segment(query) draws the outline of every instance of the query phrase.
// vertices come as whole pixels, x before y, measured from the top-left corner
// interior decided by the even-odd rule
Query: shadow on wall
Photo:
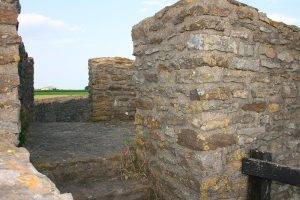
[[[62,97],[60,98],[37,100],[35,103],[35,113],[34,120],[37,122],[84,122],[88,121],[89,115],[89,106],[88,97]]]

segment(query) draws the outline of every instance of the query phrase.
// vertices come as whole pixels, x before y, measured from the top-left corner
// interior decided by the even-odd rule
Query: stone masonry
[[[90,106],[91,112],[90,117],[92,121],[98,121],[115,119],[124,120],[129,120],[134,118],[135,110],[135,85],[133,79],[133,61],[125,58],[114,57],[116,58],[98,58],[89,60],[89,77],[90,99]]]
[[[20,79],[19,92],[19,97],[21,104],[21,111],[20,115],[21,119],[21,126],[22,130],[25,130],[30,122],[33,121],[34,103],[34,62],[33,58],[28,57],[28,55],[25,50],[24,44],[21,44],[19,48],[20,58],[21,58],[18,71]]]
[[[17,23],[17,18],[19,11],[20,7],[18,1],[1,1],[0,4],[0,76],[1,74],[0,83],[0,110],[1,108],[0,117],[0,135],[13,143],[18,143],[18,134],[20,131],[20,123],[19,118],[21,105],[18,96],[18,87],[20,83],[20,79],[18,73],[18,66],[20,62],[20,58],[19,49],[21,42],[21,37],[18,36],[16,27],[18,22]]]
[[[82,96],[84,97],[78,96],[72,96],[68,97],[62,97],[46,99],[35,100],[35,104],[34,121],[39,122],[87,122],[89,117],[89,102],[88,97]]]
[[[46,200],[71,200],[72,196],[69,194],[61,195],[52,182],[46,177],[38,172],[32,165],[29,160],[29,152],[23,148],[17,148],[15,145],[19,143],[18,139],[21,129],[26,127],[27,122],[31,120],[30,112],[32,112],[33,98],[33,60],[28,57],[21,39],[17,32],[18,23],[17,18],[20,11],[20,5],[18,0],[0,0],[0,200],[6,200],[10,199],[19,200],[27,199]]]
[[[246,199],[247,177],[241,174],[241,158],[248,156],[250,147],[273,153],[274,162],[299,168],[300,161],[300,28],[273,21],[256,9],[233,0],[182,0],[177,3],[162,10],[152,17],[145,20],[133,27],[132,36],[134,42],[135,68],[135,77],[137,85],[137,110],[135,119],[139,159],[146,163],[153,178],[153,186],[166,200],[187,199]],[[272,199],[300,199],[300,188],[275,183],[272,187]]]

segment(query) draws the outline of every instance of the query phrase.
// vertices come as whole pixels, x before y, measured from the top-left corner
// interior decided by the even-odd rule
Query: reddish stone
[[[253,10],[251,10],[247,8],[241,8],[237,10],[237,14],[240,19],[244,19],[246,18],[252,20],[254,19],[254,15],[252,11]]]
[[[145,121],[144,119],[144,123],[148,128],[153,129],[160,129],[161,127],[161,123],[157,120],[152,117],[148,117]]]
[[[141,115],[137,113],[135,115],[135,125],[143,125],[144,119],[145,118]]]
[[[217,148],[221,148],[235,144],[236,144],[236,141],[234,136],[230,134],[215,134],[204,140],[202,140],[198,138],[198,134],[194,131],[189,129],[182,129],[178,135],[177,142],[180,145],[188,148],[193,150],[200,151],[216,150]]]
[[[145,100],[141,99],[137,99],[136,102],[136,107],[137,109],[146,110],[152,110],[154,106],[152,102],[150,101]]]
[[[145,37],[145,33],[143,29],[144,28],[139,27],[137,28],[133,28],[132,31],[132,36],[133,40],[138,40],[144,37]]]
[[[243,110],[246,111],[262,112],[265,111],[266,107],[266,103],[264,102],[256,102],[258,103],[246,104],[243,106],[242,107]]]
[[[151,82],[157,83],[158,82],[158,78],[157,74],[151,74],[145,73],[144,76],[146,81]]]
[[[18,23],[17,19],[18,15],[18,11],[16,10],[8,10],[4,8],[0,8],[0,24],[15,25],[19,24]]]
[[[177,136],[177,143],[182,146],[186,147],[193,150],[201,151],[205,150],[204,147],[204,141],[197,138],[197,133],[195,131],[188,129],[184,129],[180,131],[180,132]]]
[[[221,148],[235,144],[236,144],[236,141],[234,136],[230,134],[217,134],[210,136],[207,140],[207,144],[209,148],[209,150],[214,150],[218,148]]]

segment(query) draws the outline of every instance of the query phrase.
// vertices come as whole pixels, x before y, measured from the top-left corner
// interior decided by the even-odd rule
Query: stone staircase
[[[150,190],[145,179],[129,179],[125,181],[121,179],[121,171],[123,159],[124,141],[129,140],[133,138],[134,128],[133,122],[102,122],[100,123],[35,123],[31,124],[27,132],[26,148],[31,152],[31,161],[38,170],[49,177],[63,193],[72,193],[75,200],[145,200],[150,199]]]

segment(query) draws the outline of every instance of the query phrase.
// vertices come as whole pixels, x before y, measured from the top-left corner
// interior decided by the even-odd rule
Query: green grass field
[[[74,96],[88,96],[88,91],[84,90],[58,90],[46,91],[36,90],[35,92],[34,90],[34,95],[35,99],[45,99],[61,97]]]

